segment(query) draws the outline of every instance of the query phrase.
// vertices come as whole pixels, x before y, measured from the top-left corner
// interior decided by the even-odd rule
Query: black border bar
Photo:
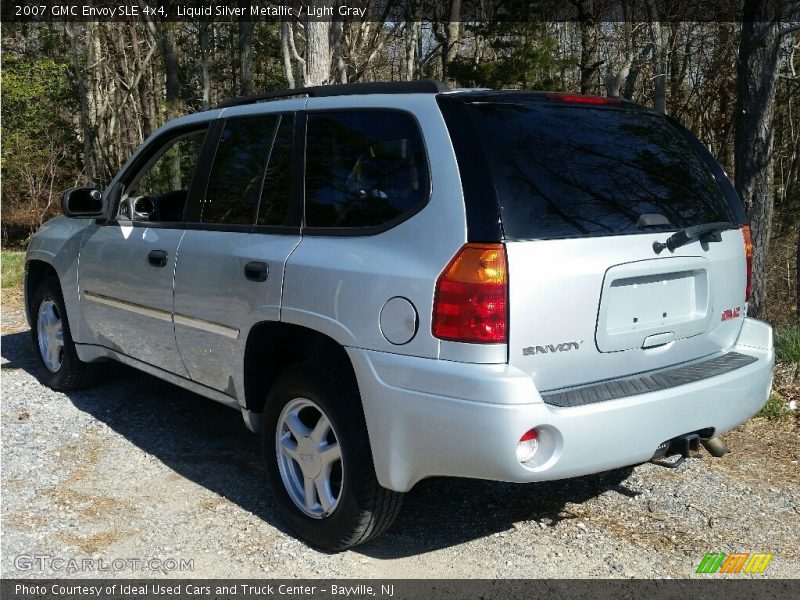
[[[0,594],[4,600],[172,600],[182,599],[203,600],[407,600],[449,599],[458,600],[554,600],[578,598],[597,600],[619,600],[623,598],[657,600],[697,598],[708,600],[794,600],[800,596],[800,580],[770,580],[759,574],[733,579],[728,576],[710,574],[699,579],[681,580],[585,580],[479,579],[475,580],[435,579],[291,580],[155,579],[47,579],[3,579],[0,585]]]
[[[777,21],[788,22],[800,19],[800,0],[761,0],[747,6],[744,0],[461,0],[460,12],[453,16],[450,11],[451,0],[82,0],[0,0],[1,11],[0,18],[3,22],[57,22],[61,21],[142,22],[149,20],[167,22],[300,21],[308,19],[318,21],[363,21],[397,23],[406,21],[519,22],[529,21],[552,22],[578,21],[583,22],[712,22]]]

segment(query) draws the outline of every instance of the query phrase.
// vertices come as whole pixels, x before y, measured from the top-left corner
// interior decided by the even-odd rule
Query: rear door
[[[690,135],[662,115],[619,105],[590,105],[551,99],[528,101],[511,97],[502,102],[483,102],[470,107],[484,144],[497,191],[509,263],[510,317],[509,362],[533,375],[540,390],[544,391],[638,373],[715,354],[733,344],[744,317],[746,277],[741,208],[722,172]],[[655,251],[653,242],[662,242],[682,227],[715,222],[729,222],[729,227],[702,242],[695,241],[674,250]]]
[[[174,322],[178,347],[191,379],[236,397],[237,379],[243,372],[242,361],[248,332],[255,322],[279,320],[285,261],[299,241],[300,206],[294,200],[292,152],[295,127],[295,113],[282,113],[234,116],[223,121],[206,184],[198,204],[191,209],[175,275]]]

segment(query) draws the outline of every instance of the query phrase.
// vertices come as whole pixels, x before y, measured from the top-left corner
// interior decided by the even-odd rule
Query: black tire
[[[261,435],[268,481],[283,517],[300,538],[312,545],[328,551],[341,551],[363,543],[381,534],[392,524],[401,507],[403,494],[385,489],[377,481],[362,407],[356,384],[333,369],[317,363],[302,363],[288,368],[277,380],[270,391],[263,414]],[[338,504],[329,515],[321,518],[313,518],[302,512],[291,498],[281,477],[276,446],[276,433],[282,411],[287,404],[297,398],[306,398],[321,408],[335,430],[341,450],[343,473]]]
[[[39,378],[44,384],[58,391],[70,391],[88,387],[96,381],[98,373],[98,366],[83,362],[78,358],[71,334],[59,281],[56,276],[49,276],[42,281],[34,292],[31,301],[31,334],[38,368]],[[63,333],[63,346],[60,366],[54,371],[47,367],[43,358],[38,339],[39,322],[38,318],[40,307],[47,301],[53,302],[55,306],[55,311],[61,322]]]

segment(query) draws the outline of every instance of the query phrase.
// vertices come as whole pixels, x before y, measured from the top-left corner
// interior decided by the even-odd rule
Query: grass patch
[[[2,284],[2,289],[18,287],[22,285],[23,280],[25,257],[25,252],[16,251],[2,250],[1,256]]]
[[[776,329],[774,342],[776,355],[776,359],[780,362],[800,365],[800,326],[796,325],[789,326]]]
[[[793,411],[789,410],[786,405],[786,401],[781,396],[776,393],[772,393],[764,407],[759,412],[756,416],[772,420],[787,420],[793,415]]]

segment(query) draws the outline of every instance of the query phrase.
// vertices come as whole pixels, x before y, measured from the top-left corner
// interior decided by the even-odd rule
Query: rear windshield
[[[664,117],[646,112],[570,106],[555,106],[532,102],[528,104],[475,103],[471,105],[475,121],[485,147],[499,199],[505,237],[512,239],[536,239],[640,233],[648,230],[636,226],[642,214],[660,214],[668,219],[670,228],[681,228],[698,224],[734,220],[723,193],[705,159],[697,154],[683,134]]]

